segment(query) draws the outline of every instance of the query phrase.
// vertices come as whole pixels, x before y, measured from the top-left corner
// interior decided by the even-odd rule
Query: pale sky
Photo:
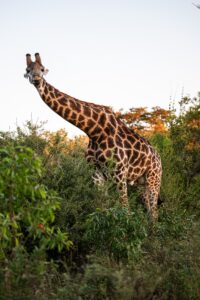
[[[170,98],[179,101],[184,87],[184,95],[195,96],[200,89],[200,10],[192,5],[192,1],[186,0],[90,0],[0,0],[0,85],[1,89],[0,130],[14,129],[16,124],[21,125],[27,120],[33,119],[33,121],[48,121],[44,128],[54,131],[64,127],[71,136],[82,133],[80,131],[57,115],[45,105],[34,87],[23,76],[26,67],[25,60],[25,54],[39,52],[45,67],[50,70],[45,79],[58,89],[79,99],[112,106],[116,110],[123,108],[127,110],[132,107],[147,107],[160,106],[168,109]]]

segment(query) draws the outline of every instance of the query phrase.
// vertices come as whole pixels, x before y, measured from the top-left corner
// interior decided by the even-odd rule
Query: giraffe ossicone
[[[30,53],[26,55],[26,64],[27,64],[25,77],[35,86],[43,101],[55,112],[60,116],[86,133],[89,138],[89,143],[86,155],[87,161],[94,163],[97,168],[97,178],[101,184],[106,177],[105,173],[101,170],[106,168],[109,160],[113,157],[115,163],[113,173],[113,177],[118,187],[120,195],[120,202],[123,206],[128,207],[127,185],[140,184],[144,185],[144,191],[143,196],[146,207],[152,220],[157,219],[157,205],[161,182],[162,170],[162,166],[160,156],[152,146],[142,137],[136,133],[118,118],[110,107],[79,100],[65,93],[61,92],[46,81],[43,76],[49,71],[43,65],[39,53],[35,53],[35,61],[32,61]]]

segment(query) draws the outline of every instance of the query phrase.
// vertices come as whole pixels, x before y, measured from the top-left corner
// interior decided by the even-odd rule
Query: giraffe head
[[[27,64],[26,73],[24,76],[24,77],[29,79],[30,83],[37,85],[39,84],[43,77],[44,74],[45,76],[48,72],[48,71],[42,64],[41,59],[39,53],[36,53],[35,56],[35,62],[32,61],[31,56],[30,54],[26,54],[26,62]]]

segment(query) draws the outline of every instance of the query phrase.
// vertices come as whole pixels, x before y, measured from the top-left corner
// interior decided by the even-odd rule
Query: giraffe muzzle
[[[37,75],[33,75],[31,80],[29,81],[35,85],[38,85],[40,82],[42,78],[40,75],[36,74]]]

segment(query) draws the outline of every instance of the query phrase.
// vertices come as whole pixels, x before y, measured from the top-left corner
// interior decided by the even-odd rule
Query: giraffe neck
[[[104,131],[104,127],[108,120],[108,116],[111,112],[111,109],[107,107],[94,104],[79,100],[64,93],[58,90],[48,83],[42,78],[39,83],[35,84],[35,86],[39,93],[43,101],[55,112],[63,118],[83,131],[91,138],[100,134]]]

